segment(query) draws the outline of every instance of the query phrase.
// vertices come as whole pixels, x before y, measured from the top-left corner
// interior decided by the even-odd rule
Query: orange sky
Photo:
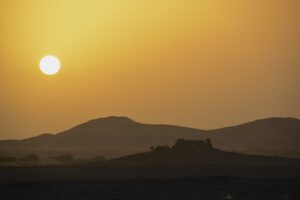
[[[168,123],[208,129],[226,126],[260,118],[275,116],[288,116],[300,118],[300,11],[300,1],[296,0],[155,0],[148,1],[138,0],[3,0],[0,3],[0,139],[15,138],[22,138],[47,132],[55,133],[90,119],[112,115],[121,115],[128,116],[138,121],[150,123]],[[49,53],[61,58],[62,69],[56,76],[47,76],[41,73],[38,66],[40,58]]]

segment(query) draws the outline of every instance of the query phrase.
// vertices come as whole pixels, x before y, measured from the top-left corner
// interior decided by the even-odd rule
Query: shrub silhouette
[[[213,150],[215,149],[212,144],[210,139],[203,140],[192,140],[178,139],[175,144],[171,147],[170,147],[167,145],[162,146],[162,145],[155,146],[151,146],[150,149],[153,152],[160,152],[170,150],[191,150],[195,151],[204,150],[208,151]]]

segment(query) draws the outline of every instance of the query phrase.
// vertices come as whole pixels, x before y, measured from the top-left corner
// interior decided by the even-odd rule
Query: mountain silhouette
[[[153,144],[160,145],[171,145],[179,138],[198,140],[210,138],[217,148],[223,150],[251,154],[265,155],[289,157],[300,157],[300,120],[291,118],[271,118],[259,120],[235,126],[220,129],[208,130],[203,130],[171,125],[157,125],[140,123],[126,117],[112,117],[95,119],[79,125],[70,129],[57,134],[45,134],[21,140],[4,140],[0,141],[0,154],[4,154],[23,153],[27,152],[40,154],[43,153],[49,154],[64,153],[70,153],[74,155],[100,155],[108,157],[117,157],[147,151]]]

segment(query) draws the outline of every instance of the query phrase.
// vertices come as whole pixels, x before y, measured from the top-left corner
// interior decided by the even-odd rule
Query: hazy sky
[[[222,127],[260,118],[275,116],[300,117],[300,0],[150,0],[0,0],[0,139],[13,138],[22,138],[47,132],[55,133],[90,119],[112,115],[121,115],[128,116],[138,121],[149,123],[169,123],[207,129]],[[41,57],[51,53],[61,59],[62,69],[56,76],[46,76],[40,72],[38,64]]]

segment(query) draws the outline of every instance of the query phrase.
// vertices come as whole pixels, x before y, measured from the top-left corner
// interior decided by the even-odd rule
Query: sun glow
[[[58,58],[54,56],[50,55],[46,55],[48,56],[44,56],[40,61],[40,69],[44,74],[49,75],[53,75],[59,72],[60,68],[60,62]]]

